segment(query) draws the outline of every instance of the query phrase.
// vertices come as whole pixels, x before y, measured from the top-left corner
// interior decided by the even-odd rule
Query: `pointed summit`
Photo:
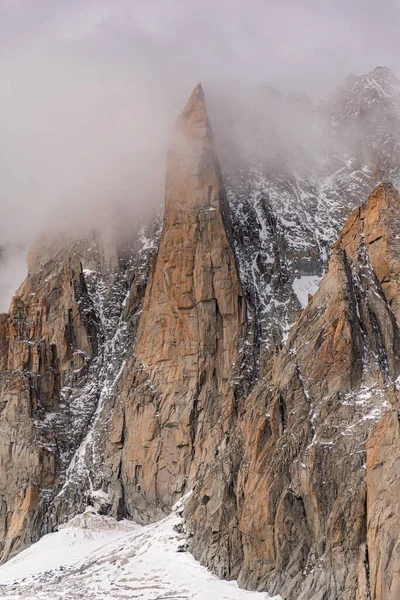
[[[205,136],[212,135],[211,128],[208,118],[205,95],[200,82],[194,89],[191,94],[181,114],[177,120],[177,128],[178,134],[183,133],[188,139],[207,137]]]
[[[197,85],[176,124],[168,153],[163,230],[156,263],[148,283],[136,340],[136,354],[127,372],[134,373],[135,384],[127,386],[124,404],[126,435],[122,456],[124,488],[130,503],[129,514],[141,520],[158,518],[161,514],[169,512],[172,505],[193,486],[197,465],[205,465],[229,429],[234,403],[232,379],[235,365],[240,365],[245,323],[245,307],[233,247],[230,241],[230,216],[202,87]]]
[[[168,154],[166,185],[166,209],[165,218],[176,219],[175,210],[179,211],[184,207],[188,209],[196,209],[201,206],[211,206],[221,209],[228,223],[228,210],[226,206],[226,199],[215,145],[213,132],[208,118],[204,92],[200,82],[194,89],[189,98],[182,113],[178,118],[173,133]]]
[[[201,83],[198,83],[192,92],[187,102],[182,114],[185,115],[191,112],[196,109],[200,105],[204,105],[205,109],[205,95]]]

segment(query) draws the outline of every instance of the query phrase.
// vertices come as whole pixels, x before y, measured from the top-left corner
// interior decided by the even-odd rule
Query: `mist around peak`
[[[72,231],[78,235],[91,228],[103,228],[116,213],[133,222],[162,203],[164,195],[165,158],[172,126],[195,84],[202,80],[214,129],[223,136],[233,136],[246,154],[268,155],[279,147],[302,148],[312,155],[321,141],[309,122],[311,105],[327,94],[350,73],[369,72],[377,64],[398,68],[398,54],[393,52],[384,24],[393,28],[398,20],[394,5],[379,16],[382,27],[375,31],[376,9],[372,3],[363,4],[362,14],[341,2],[327,8],[313,2],[299,8],[288,3],[276,5],[255,0],[248,7],[238,0],[213,3],[209,0],[198,5],[177,0],[132,3],[122,0],[111,3],[88,0],[65,3],[43,0],[33,3],[24,0],[2,3],[0,10],[1,77],[0,82],[0,152],[2,273],[0,277],[0,308],[5,311],[17,284],[26,272],[24,252],[42,232]],[[390,78],[390,69],[377,66],[376,76]],[[366,51],[371,29],[374,33],[374,48]],[[355,17],[363,21],[356,32],[351,25]],[[245,104],[245,124],[237,115]],[[213,109],[213,96],[220,99]]]

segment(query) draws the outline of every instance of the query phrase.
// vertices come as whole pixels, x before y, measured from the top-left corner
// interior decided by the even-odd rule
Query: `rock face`
[[[197,86],[176,125],[168,158],[164,226],[156,263],[150,276],[137,336],[136,354],[127,365],[122,391],[122,418],[117,414],[117,425],[113,433],[117,447],[122,445],[122,479],[127,513],[136,519],[147,520],[168,512],[175,501],[193,486],[199,470],[211,460],[217,441],[228,433],[237,411],[237,402],[233,377],[240,369],[242,348],[245,330],[245,306],[230,237],[230,218],[202,89]]]
[[[398,411],[391,411],[384,416],[375,429],[367,443],[367,523],[368,533],[367,537],[368,549],[370,589],[371,598],[378,600],[397,598],[400,594],[399,545],[400,512],[398,499],[400,491],[398,473],[400,457],[399,424]]]
[[[243,290],[249,307],[254,307],[259,330],[259,342],[263,350],[272,348],[285,340],[301,309],[306,305],[307,291],[315,294],[317,281],[326,271],[332,248],[350,212],[362,202],[382,180],[390,180],[398,187],[400,183],[399,155],[400,141],[400,81],[390,69],[379,67],[364,75],[350,77],[328,97],[312,108],[306,101],[281,94],[277,90],[263,86],[246,91],[244,85],[213,100],[211,112],[227,195],[231,210],[234,242]],[[301,288],[306,288],[303,301]]]
[[[400,372],[400,334],[397,308],[400,255],[397,238],[399,222],[400,196],[390,184],[378,186],[366,203],[349,217],[335,246],[327,275],[295,325],[283,350],[272,359],[267,373],[247,400],[235,434],[243,440],[244,450],[236,485],[236,506],[230,508],[238,514],[241,547],[236,549],[237,537],[231,540],[231,556],[244,556],[231,570],[220,549],[221,543],[225,548],[225,532],[212,527],[216,517],[208,507],[219,505],[218,499],[212,497],[207,505],[202,504],[201,480],[195,489],[187,511],[194,531],[193,551],[203,562],[227,575],[238,577],[241,584],[249,588],[264,589],[290,600],[396,598],[398,559],[391,551],[398,542],[398,516],[392,504],[398,480],[391,469],[398,458],[388,450],[398,437],[397,409],[399,404],[396,380]],[[219,469],[216,460],[210,467],[210,474]]]
[[[72,386],[96,356],[98,348],[96,318],[87,290],[80,261],[75,257],[60,261],[55,258],[47,263],[45,267],[30,274],[13,299],[9,314],[1,316],[1,402],[0,425],[2,441],[0,448],[0,475],[1,519],[0,542],[4,560],[35,538],[32,530],[35,520],[40,520],[46,507],[46,496],[54,487],[57,480],[59,468],[54,432],[45,416],[60,409],[61,389],[67,385]]]
[[[0,429],[2,441],[0,448],[0,556],[5,560],[65,520],[97,501],[96,491],[103,480],[102,464],[109,412],[114,402],[125,351],[136,329],[149,268],[156,245],[146,237],[142,227],[123,253],[96,236],[80,240],[44,238],[31,251],[28,258],[29,275],[13,299],[9,313],[0,316]],[[153,231],[153,239],[157,240],[157,233]]]

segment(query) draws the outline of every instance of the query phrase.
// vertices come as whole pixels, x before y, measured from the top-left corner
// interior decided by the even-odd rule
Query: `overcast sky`
[[[241,0],[67,0],[0,0],[0,48],[3,61],[10,64],[29,55],[53,53],[54,60],[61,54],[95,60],[136,65],[140,63],[154,75],[165,69],[171,74],[176,69],[192,72],[193,81],[212,75],[221,76],[231,73],[312,90],[316,95],[327,92],[332,82],[350,71],[363,72],[381,63],[398,70],[400,60],[397,41],[400,22],[399,4],[394,0],[384,0],[380,3],[370,0],[299,1]]]
[[[101,206],[116,202],[138,204],[153,200],[162,188],[165,145],[173,119],[198,81],[223,83],[233,78],[241,81],[266,82],[285,91],[305,91],[315,100],[325,95],[351,72],[362,73],[383,64],[400,72],[399,40],[400,15],[397,1],[346,0],[298,2],[259,0],[0,0],[0,192],[1,204],[0,243],[7,246],[31,242],[47,223],[91,221]],[[0,274],[0,306],[2,310],[1,285],[10,275]],[[12,266],[16,282],[21,276],[17,266]]]

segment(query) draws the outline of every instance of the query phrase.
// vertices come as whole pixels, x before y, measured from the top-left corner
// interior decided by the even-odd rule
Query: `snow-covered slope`
[[[118,522],[108,517],[100,516],[90,508],[70,521],[57,532],[46,536],[0,568],[0,597],[10,600],[54,600],[63,599],[108,600],[125,599],[160,600],[267,600],[268,594],[241,590],[235,582],[221,581],[203,567],[188,553],[183,551],[186,543],[183,521],[180,515],[181,505],[170,516],[157,523],[143,527],[127,521]]]

